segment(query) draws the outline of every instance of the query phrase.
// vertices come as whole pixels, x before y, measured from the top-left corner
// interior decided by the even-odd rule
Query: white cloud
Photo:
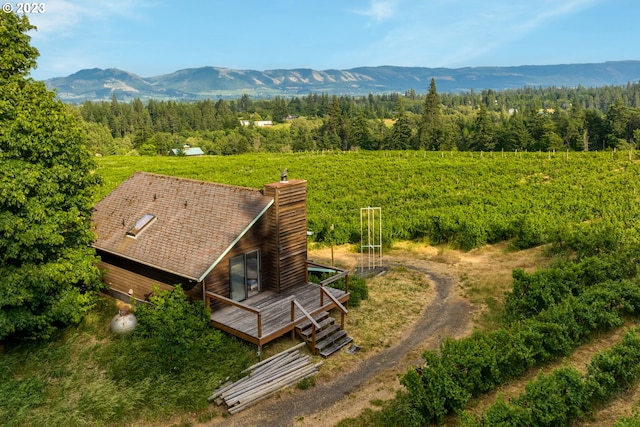
[[[500,50],[536,33],[540,29],[560,19],[566,19],[604,0],[547,0],[536,2],[508,2],[501,0],[488,0],[481,2],[465,0],[437,0],[421,3],[405,3],[395,10],[394,26],[384,33],[378,34],[377,40],[365,54],[370,58],[362,58],[368,63],[380,62],[381,52],[386,52],[385,62],[399,65],[445,67],[466,66],[489,54]],[[371,7],[369,16],[375,16]]]
[[[34,39],[56,39],[76,35],[79,27],[96,22],[106,21],[113,18],[138,19],[144,19],[144,9],[149,6],[144,1],[116,0],[46,0],[44,13],[29,15],[30,22],[37,27],[37,31],[31,34]]]
[[[368,9],[355,10],[354,13],[372,18],[377,22],[380,22],[389,19],[394,16],[396,10],[397,2],[388,0],[371,0]]]

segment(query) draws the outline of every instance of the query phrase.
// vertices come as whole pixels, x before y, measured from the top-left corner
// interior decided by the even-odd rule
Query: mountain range
[[[456,93],[488,89],[501,90],[529,87],[578,87],[595,87],[633,83],[640,81],[640,61],[630,60],[585,64],[541,65],[498,67],[435,68],[389,66],[361,67],[343,70],[281,69],[263,71],[249,70],[240,70],[210,66],[197,68],[184,69],[168,74],[151,77],[142,77],[131,72],[117,69],[85,69],[65,77],[60,77],[44,80],[47,87],[55,90],[62,101],[70,103],[111,99],[114,93],[119,101],[129,101],[133,99],[195,100],[211,98],[237,98],[245,94],[253,98],[287,97],[320,93],[360,96],[370,94],[404,92],[412,89],[419,93],[426,93],[433,77],[439,93]]]

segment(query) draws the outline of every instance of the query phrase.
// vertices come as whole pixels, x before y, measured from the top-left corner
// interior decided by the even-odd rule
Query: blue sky
[[[45,13],[30,14],[29,19],[39,29],[31,33],[32,43],[40,52],[38,67],[31,75],[37,79],[65,76],[85,68],[119,68],[146,77],[169,73],[180,69],[208,66],[261,70],[282,68],[347,69],[362,66],[384,65],[457,68],[477,66],[504,66],[585,63],[640,59],[640,33],[637,29],[640,1],[633,0],[184,0],[44,0]]]

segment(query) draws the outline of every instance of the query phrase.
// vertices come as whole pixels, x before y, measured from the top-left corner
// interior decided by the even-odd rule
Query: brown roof
[[[155,174],[136,172],[94,206],[93,222],[97,236],[93,246],[98,249],[194,280],[201,280],[266,211],[273,202],[272,198],[263,195],[259,190]],[[133,238],[126,235],[145,214],[152,214],[156,218]]]

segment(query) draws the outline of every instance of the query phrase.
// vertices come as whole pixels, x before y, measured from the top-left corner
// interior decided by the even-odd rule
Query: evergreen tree
[[[248,94],[243,94],[239,100],[238,103],[238,111],[242,113],[244,113],[249,112],[252,107],[252,102]]]
[[[401,99],[399,98],[396,104],[396,120],[392,127],[389,142],[387,148],[402,150],[411,148],[412,136],[412,128],[410,124],[409,118],[403,107]]]
[[[342,110],[337,96],[333,95],[326,117],[324,117],[322,126],[320,130],[320,141],[319,148],[326,149],[338,149],[342,148],[343,142],[342,136],[343,134],[342,130],[343,126]]]
[[[272,117],[273,121],[278,122],[283,122],[289,113],[288,112],[287,103],[285,99],[280,97],[281,96],[276,96],[272,102]]]
[[[496,150],[503,150],[507,151],[524,150],[528,148],[532,141],[531,136],[526,127],[521,113],[516,112],[511,116],[501,128],[498,133]]]
[[[30,70],[35,67],[38,51],[30,46],[30,37],[25,33],[34,28],[25,16],[19,17],[10,13],[0,13],[0,164],[0,297],[0,341],[9,337],[48,338],[57,326],[80,321],[84,313],[91,308],[94,298],[93,290],[99,286],[100,271],[95,267],[95,251],[89,247],[93,237],[90,228],[92,197],[99,180],[92,172],[95,166],[85,144],[84,135],[74,118],[43,84],[28,77]]]
[[[373,149],[373,145],[372,134],[368,121],[365,116],[364,112],[361,108],[355,116],[351,121],[351,137],[353,145],[365,149]]]
[[[419,130],[419,138],[421,147],[428,150],[439,150],[440,148],[443,131],[443,120],[441,108],[441,101],[436,88],[435,80],[432,77],[428,92],[426,96],[423,110],[422,119]]]
[[[496,129],[489,112],[484,104],[482,102],[480,105],[473,125],[470,146],[471,149],[477,151],[493,151],[495,147]]]
[[[597,110],[593,109],[588,109],[584,111],[585,133],[585,151],[598,150],[606,149],[606,144],[608,129],[605,117]]]
[[[228,104],[225,100],[221,99],[215,103],[214,110],[214,114],[216,126],[215,129],[230,129],[237,128],[239,124],[235,114],[231,110]]]
[[[610,140],[615,141],[619,139],[630,141],[632,134],[629,128],[630,110],[619,97],[614,103],[610,105],[606,115],[606,120],[609,132],[610,132]],[[617,145],[615,142],[613,146]]]
[[[290,138],[292,142],[292,150],[297,152],[300,151],[310,151],[315,149],[315,142],[313,138],[313,126],[307,119],[301,118],[291,120],[290,133]]]

